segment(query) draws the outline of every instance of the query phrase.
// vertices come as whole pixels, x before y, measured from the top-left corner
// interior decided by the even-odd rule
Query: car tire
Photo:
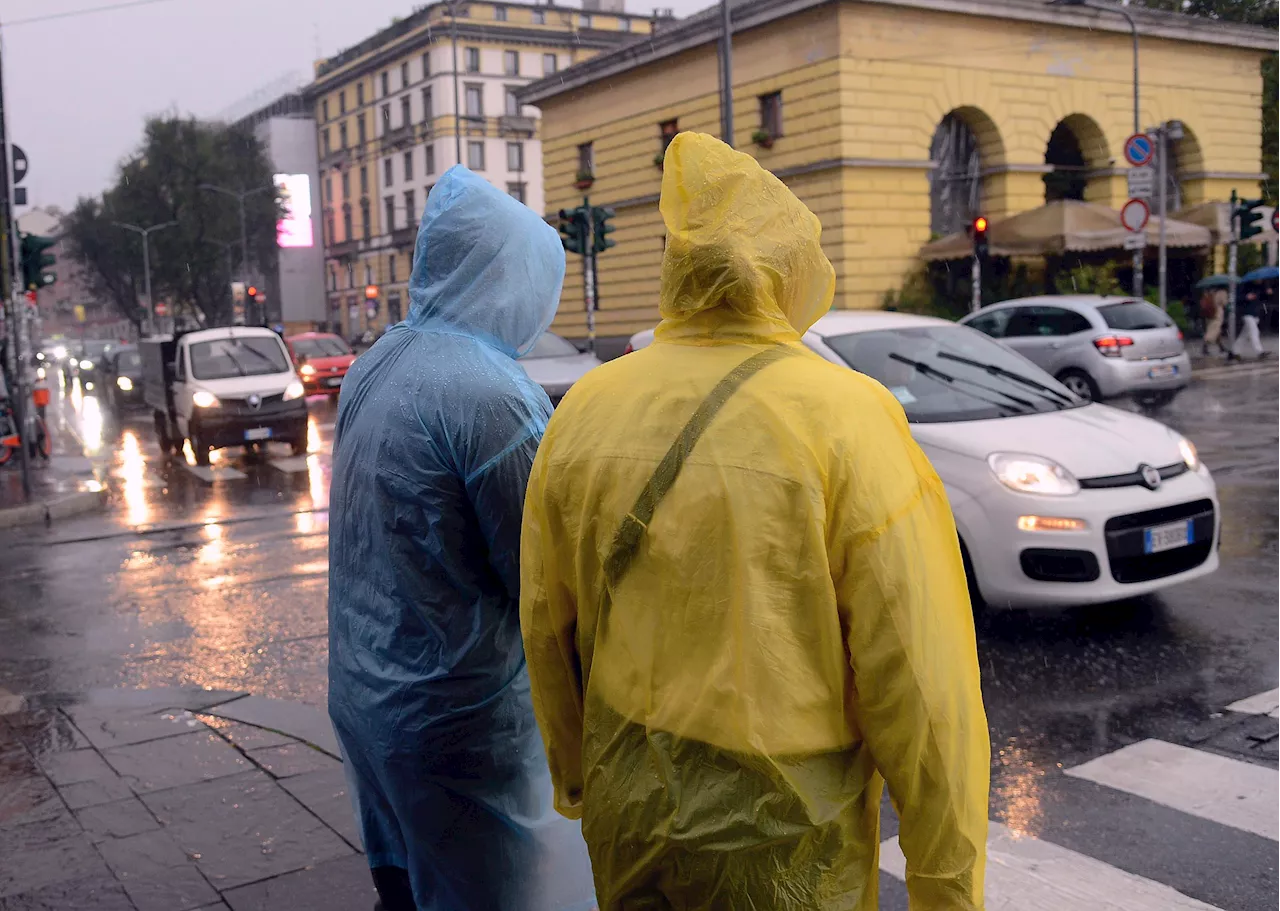
[[[1101,397],[1101,391],[1095,381],[1087,372],[1077,369],[1067,369],[1057,375],[1056,379],[1065,386],[1074,394],[1086,401],[1099,401]]]
[[[982,595],[968,550],[962,538],[959,538],[959,543],[965,575],[973,613],[978,614],[984,610],[986,603]]]
[[[210,447],[205,443],[200,434],[198,428],[192,428],[188,440],[192,449],[197,466],[208,466],[210,463]]]
[[[153,413],[153,420],[159,446],[162,453],[167,455],[176,449],[174,442],[170,437],[168,432],[167,419],[161,412],[157,411]]]
[[[308,448],[308,433],[309,429],[307,423],[303,423],[296,434],[291,441],[291,451],[293,456],[301,456],[306,455]]]

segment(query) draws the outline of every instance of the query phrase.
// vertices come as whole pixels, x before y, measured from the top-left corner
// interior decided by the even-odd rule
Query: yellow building
[[[537,111],[518,102],[515,90],[653,30],[650,17],[626,14],[620,0],[590,0],[581,8],[494,2],[439,2],[421,8],[351,48],[316,64],[315,81],[303,91],[314,110],[317,128],[327,293],[331,318],[349,337],[380,330],[400,319],[408,310],[407,287],[417,226],[432,184],[451,165],[461,162],[540,212],[544,205]]]
[[[1133,62],[1130,30],[1121,16],[1029,0],[759,0],[734,9],[733,68],[734,143],[783,179],[822,220],[824,248],[838,272],[837,308],[874,308],[915,267],[917,250],[933,236],[961,230],[975,213],[1001,217],[1066,195],[1121,207],[1126,191],[1121,146],[1133,130]],[[616,247],[599,256],[599,335],[621,337],[654,324],[664,233],[657,207],[663,148],[678,129],[720,134],[717,12],[714,8],[657,33],[650,41],[595,58],[525,89],[520,99],[541,109],[547,213],[581,203],[574,181],[580,170],[592,170],[591,203],[616,209]],[[1229,197],[1231,189],[1255,196],[1261,176],[1261,58],[1277,48],[1275,31],[1133,8],[1140,39],[1142,126],[1181,120],[1185,133],[1170,155],[1171,208]],[[575,338],[586,334],[579,259],[573,255],[556,329]]]

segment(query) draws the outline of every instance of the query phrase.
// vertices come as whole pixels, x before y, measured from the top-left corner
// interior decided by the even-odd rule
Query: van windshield
[[[288,372],[290,368],[281,343],[273,337],[255,336],[220,339],[195,343],[190,346],[191,369],[194,378],[200,380],[213,380],[241,376],[267,375]]]

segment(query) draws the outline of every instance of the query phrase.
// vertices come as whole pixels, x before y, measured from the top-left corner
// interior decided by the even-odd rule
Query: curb
[[[42,502],[35,502],[16,507],[0,510],[0,529],[35,523],[51,524],[54,519],[59,519],[99,510],[105,507],[108,497],[108,492],[105,488],[99,491],[82,491]]]

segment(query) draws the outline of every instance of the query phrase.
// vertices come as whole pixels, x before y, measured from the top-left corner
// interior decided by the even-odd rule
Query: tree
[[[115,223],[146,227],[172,221],[177,225],[150,235],[150,252],[153,295],[191,309],[205,325],[226,325],[232,317],[227,259],[222,244],[235,243],[238,274],[240,213],[235,199],[201,188],[207,184],[238,192],[259,187],[273,188],[272,169],[261,146],[249,131],[172,116],[149,120],[139,150],[122,164],[116,184],[98,200],[82,198],[63,226],[74,256],[83,263],[91,289],[114,302],[123,314],[137,323],[140,317],[137,303],[144,286],[141,237]],[[248,259],[242,279],[257,281],[273,271],[277,260],[276,225],[284,210],[276,190],[270,190],[245,197],[245,212]]]

